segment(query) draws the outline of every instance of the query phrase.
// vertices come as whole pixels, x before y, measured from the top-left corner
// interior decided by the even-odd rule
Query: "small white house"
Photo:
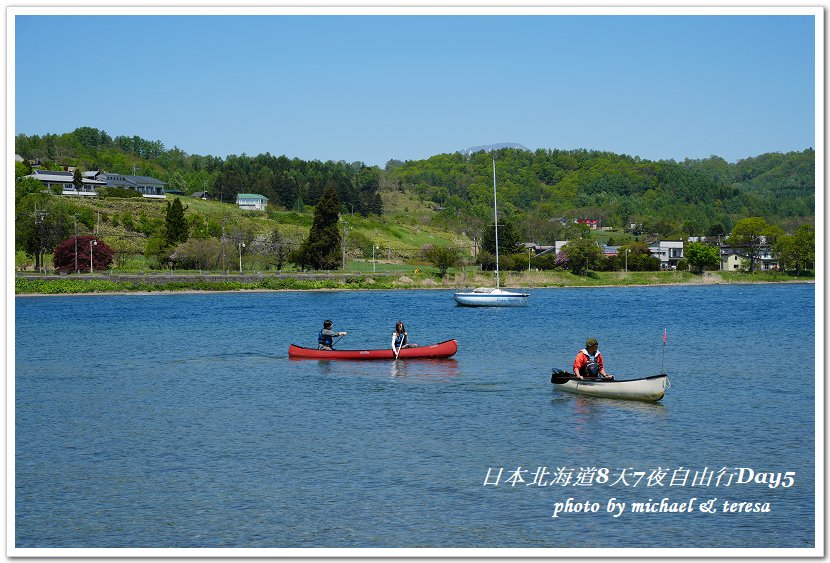
[[[268,202],[268,198],[259,194],[247,194],[241,193],[237,195],[237,204],[240,209],[253,210],[265,210]]]

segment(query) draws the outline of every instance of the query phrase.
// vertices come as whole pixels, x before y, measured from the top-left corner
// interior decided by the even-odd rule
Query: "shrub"
[[[24,251],[16,251],[15,257],[15,261],[16,269],[23,271],[28,269],[34,265],[34,258],[29,255]]]
[[[551,252],[538,256],[534,256],[531,261],[531,266],[538,269],[543,270],[553,270],[556,266],[556,254]]]
[[[458,248],[443,246],[433,246],[424,250],[424,255],[425,259],[433,264],[439,271],[439,276],[443,278],[446,275],[449,268],[456,267],[461,263],[461,256]]]
[[[67,273],[74,272],[76,264],[76,247],[77,249],[77,267],[79,271],[90,271],[90,265],[96,270],[105,270],[109,268],[113,260],[113,251],[108,245],[98,238],[93,236],[79,236],[75,245],[75,236],[58,243],[53,255],[53,264],[56,271]],[[90,250],[92,254],[92,264],[90,264]]]
[[[139,198],[144,197],[138,191],[127,188],[111,187],[101,187],[96,190],[101,198]]]
[[[183,243],[179,244],[171,255],[170,259],[178,268],[193,269],[217,269],[220,265],[221,251],[221,242],[215,238],[208,239],[190,239]]]

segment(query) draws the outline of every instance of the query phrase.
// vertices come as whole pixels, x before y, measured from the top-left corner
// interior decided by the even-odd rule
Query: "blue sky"
[[[135,135],[195,154],[219,156],[268,153],[304,159],[359,161],[382,166],[390,159],[419,159],[476,145],[515,141],[530,148],[597,149],[655,159],[705,158],[714,154],[731,161],[768,152],[799,150],[816,146],[814,29],[813,16],[654,16],[472,15],[450,16],[299,16],[17,15],[15,22],[15,134],[63,133],[87,125],[114,135]]]

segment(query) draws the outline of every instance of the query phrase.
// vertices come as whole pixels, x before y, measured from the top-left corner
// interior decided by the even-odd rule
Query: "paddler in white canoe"
[[[591,337],[586,340],[586,346],[577,355],[574,361],[572,374],[562,370],[554,369],[551,378],[551,382],[558,389],[569,392],[601,397],[647,401],[658,401],[662,399],[669,384],[667,375],[663,374],[630,380],[621,380],[606,372],[602,356],[598,349],[598,342],[596,338]]]

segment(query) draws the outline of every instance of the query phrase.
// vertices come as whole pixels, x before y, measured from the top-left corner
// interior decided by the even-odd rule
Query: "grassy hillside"
[[[426,245],[443,245],[468,249],[472,245],[466,237],[434,224],[435,212],[410,195],[396,191],[382,194],[386,214],[363,217],[359,214],[344,214],[341,219],[347,230],[346,234],[348,258],[356,260],[371,258],[372,246],[376,246],[375,253],[377,259],[390,263],[416,260],[421,249]],[[240,229],[260,239],[265,239],[277,228],[293,244],[297,244],[308,234],[313,218],[313,208],[307,207],[305,212],[273,210],[265,211],[240,210],[236,205],[202,200],[184,196],[180,198],[185,208],[185,216],[191,226],[191,233],[204,232],[211,236],[220,236],[223,225],[227,234]],[[159,228],[164,223],[167,201],[142,198],[96,198],[85,200],[72,200],[77,207],[91,214],[98,235],[111,246],[131,240],[136,253],[141,253],[148,234]],[[168,196],[169,202],[176,196]]]

